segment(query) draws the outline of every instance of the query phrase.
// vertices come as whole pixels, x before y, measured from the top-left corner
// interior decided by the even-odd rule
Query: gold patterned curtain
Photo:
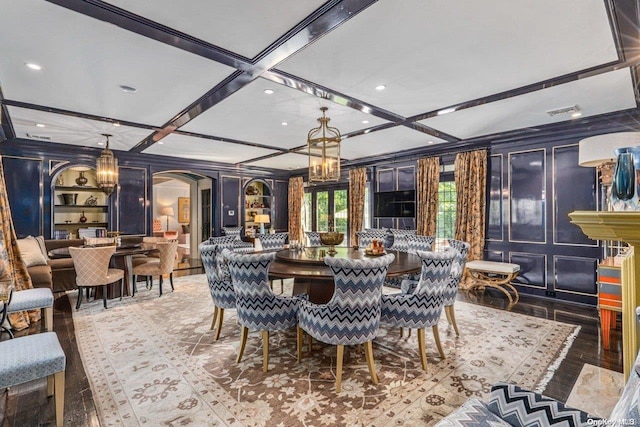
[[[440,161],[439,157],[430,157],[418,159],[417,186],[417,235],[435,236],[436,232],[436,228],[438,207],[438,191],[440,171],[439,165]]]
[[[455,160],[455,179],[457,199],[455,234],[456,239],[468,242],[470,246],[467,260],[481,260],[483,256],[483,250],[485,242],[485,216],[486,196],[487,150],[478,150],[471,152],[458,153]],[[460,289],[469,288],[471,278],[466,276],[459,284]]]
[[[304,183],[302,177],[291,177],[289,180],[288,195],[288,219],[289,217],[288,225],[289,241],[294,240],[302,240],[303,233],[302,232],[301,211],[304,198]]]
[[[357,237],[355,233],[362,230],[364,215],[365,194],[366,182],[366,168],[361,168],[351,169],[349,172],[349,190],[348,211],[349,237],[350,246],[355,246],[358,244]]]
[[[17,245],[17,239],[13,224],[11,212],[6,189],[2,159],[0,156],[0,261],[5,267],[0,269],[0,273],[5,277],[0,277],[0,280],[7,280],[13,279],[14,290],[20,290],[32,288],[32,283],[25,264],[22,258]],[[28,313],[23,312],[11,314],[11,322],[13,327],[18,330],[28,327],[31,321],[35,321],[39,320],[40,316],[39,310]]]

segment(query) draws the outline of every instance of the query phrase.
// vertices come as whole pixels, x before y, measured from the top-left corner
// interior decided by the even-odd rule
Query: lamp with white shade
[[[259,224],[260,224],[260,234],[265,234],[265,228],[264,224],[268,224],[270,223],[270,219],[269,215],[263,214],[259,214],[255,216],[254,221]]]
[[[579,165],[586,167],[596,167],[600,175],[600,179],[603,186],[610,186],[612,182],[612,175],[616,160],[615,150],[619,148],[634,147],[640,144],[640,133],[636,132],[622,132],[618,133],[604,134],[586,138],[579,142]]]
[[[166,229],[168,232],[169,228],[169,217],[173,217],[175,215],[173,207],[169,206],[161,207],[160,214],[166,216],[167,226],[166,224]]]

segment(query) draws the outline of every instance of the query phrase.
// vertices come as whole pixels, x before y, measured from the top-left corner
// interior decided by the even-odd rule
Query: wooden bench
[[[0,342],[0,390],[9,387],[47,377],[47,396],[54,395],[55,407],[56,426],[63,427],[65,379],[66,358],[55,332],[48,332],[39,334],[29,335]]]
[[[470,289],[479,289],[484,290],[485,287],[493,287],[505,293],[509,300],[510,305],[518,302],[519,296],[518,292],[512,284],[511,286],[511,281],[516,278],[520,270],[520,266],[516,264],[500,262],[477,260],[466,262],[465,268],[468,272],[477,282]],[[514,294],[511,296],[510,290]]]

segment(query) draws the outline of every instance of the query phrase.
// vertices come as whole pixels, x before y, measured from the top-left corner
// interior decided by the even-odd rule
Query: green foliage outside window
[[[455,238],[456,205],[457,201],[455,182],[453,181],[445,181],[439,183],[438,194],[438,207],[437,226],[436,237],[439,239],[444,239]]]

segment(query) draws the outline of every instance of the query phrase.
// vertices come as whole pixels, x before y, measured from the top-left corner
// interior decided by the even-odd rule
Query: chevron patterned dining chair
[[[366,248],[374,239],[379,240],[385,242],[387,238],[387,231],[380,229],[369,229],[369,231],[361,231],[355,233],[358,238],[358,248]]]
[[[235,293],[228,267],[222,255],[223,247],[218,245],[212,245],[205,241],[199,245],[199,251],[201,259],[207,279],[211,297],[214,305],[214,312],[211,326],[211,330],[215,330],[214,340],[217,341],[219,338],[223,321],[225,309],[236,309],[236,303]]]
[[[424,328],[432,326],[435,343],[441,357],[445,357],[440,341],[437,325],[441,315],[444,304],[444,295],[450,279],[451,267],[457,251],[448,247],[445,251],[435,252],[418,251],[417,255],[422,259],[422,267],[420,280],[414,292],[409,294],[398,293],[386,295],[382,295],[381,323],[386,325],[404,328],[413,328],[418,329],[418,347],[423,370],[427,370],[427,364],[425,348],[425,333]]]
[[[320,238],[320,233],[315,231],[305,231],[305,234],[308,240],[308,245],[309,247],[320,246],[322,245]]]
[[[283,233],[263,234],[258,236],[262,250],[265,251],[276,251],[284,249],[285,243],[288,237],[288,232]],[[284,283],[282,278],[278,278],[275,280],[280,280],[281,288],[281,294],[284,290]],[[273,287],[273,277],[270,280],[271,287]]]
[[[454,305],[457,297],[458,285],[463,275],[468,253],[470,246],[468,242],[452,239],[448,239],[449,246],[456,250],[457,252],[452,265],[450,279],[444,294],[444,306],[445,314],[449,323],[453,326],[455,332],[459,337],[459,332],[455,318]]]
[[[372,341],[377,333],[380,317],[381,291],[388,267],[396,257],[393,253],[376,258],[355,260],[327,257],[323,260],[331,269],[334,276],[335,290],[331,300],[325,304],[314,304],[305,300],[301,300],[298,317],[297,343],[298,360],[301,360],[302,352],[303,330],[319,341],[337,346],[336,379],[336,391],[340,393],[341,385],[344,345],[365,344],[365,353],[370,374],[374,384],[378,383],[372,348]]]
[[[242,254],[234,253],[225,248],[222,253],[227,261],[236,297],[236,306],[238,319],[241,326],[241,343],[236,362],[241,362],[245,348],[249,329],[261,331],[263,346],[263,371],[268,372],[269,352],[269,332],[285,330],[296,326],[299,301],[300,297],[287,297],[274,294],[268,283],[268,272],[271,262],[275,259],[276,253]]]
[[[225,236],[234,236],[235,238],[233,246],[233,252],[248,253],[255,251],[255,248],[253,244],[249,242],[244,242],[241,238],[244,227],[240,226],[238,227],[222,227]]]
[[[122,299],[124,284],[124,271],[120,269],[113,269],[109,268],[109,263],[116,249],[116,246],[104,246],[106,247],[85,248],[69,247],[69,252],[73,260],[74,267],[76,274],[76,283],[78,290],[78,298],[76,306],[77,311],[82,303],[83,289],[92,287],[103,286],[103,302],[104,308],[107,308],[107,286],[120,281],[120,298]]]
[[[417,230],[413,229],[414,230],[394,229],[390,229],[390,233],[392,234],[393,238],[393,243],[389,249],[398,251],[403,252],[409,252],[409,248],[408,237],[410,235],[416,235]]]

